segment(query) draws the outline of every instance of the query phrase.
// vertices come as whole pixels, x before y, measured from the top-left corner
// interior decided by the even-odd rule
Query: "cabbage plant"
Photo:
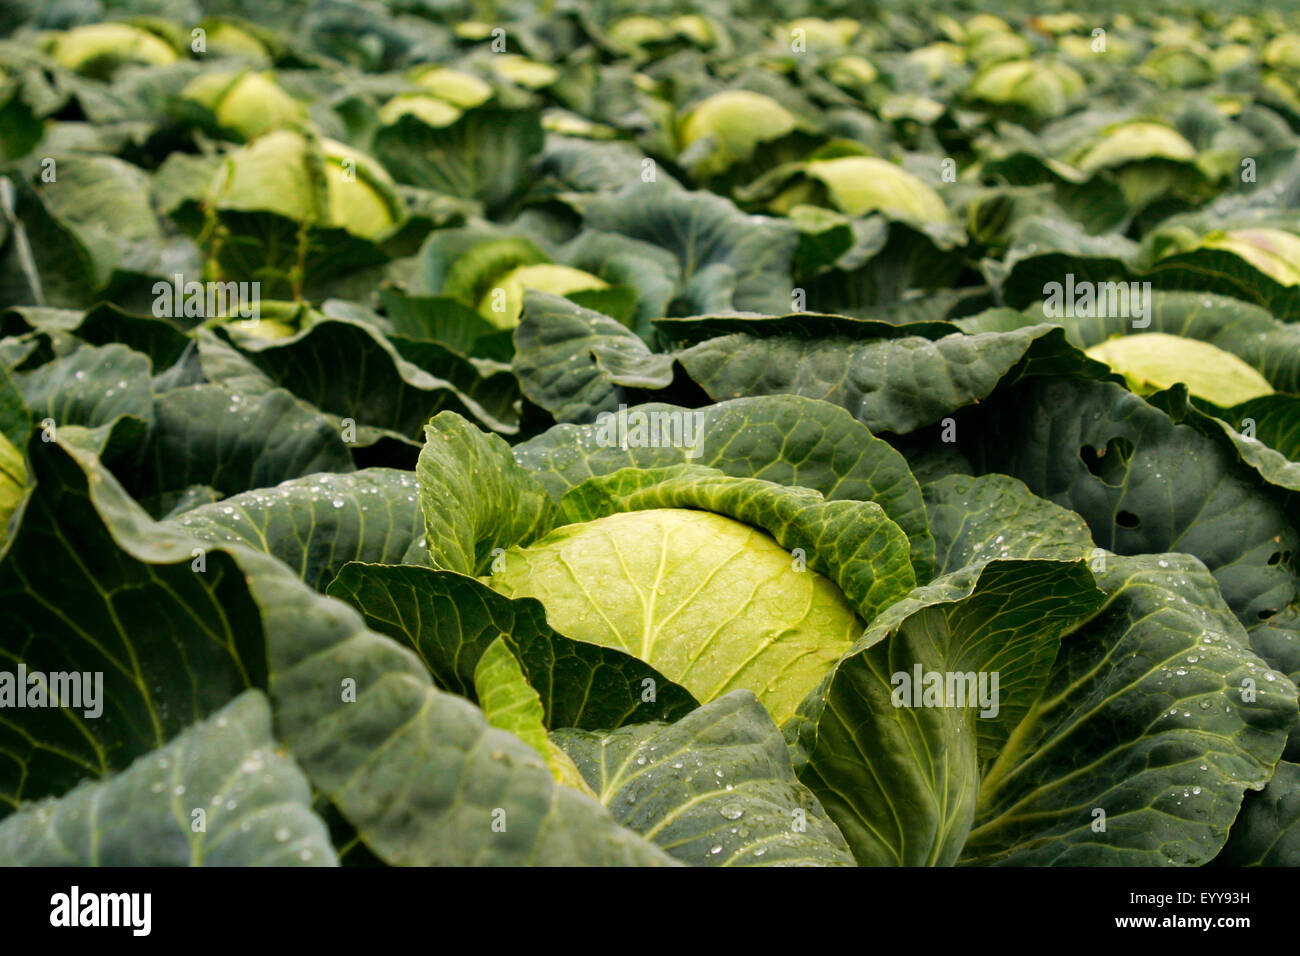
[[[0,7],[0,865],[1220,866],[1300,865],[1300,21],[1293,11],[1156,0],[1130,12],[899,5],[715,4],[699,14],[579,0],[474,6],[372,0],[274,4],[22,1]]]
[[[371,624],[411,644],[451,684],[468,688],[467,672],[495,630],[430,614],[443,594],[502,619],[527,620],[580,657],[615,653],[641,680],[630,689],[661,727],[683,696],[708,709],[744,701],[786,739],[808,811],[833,822],[858,863],[1051,862],[1198,862],[1215,854],[1245,786],[1265,780],[1294,720],[1294,687],[1260,660],[1199,562],[1170,554],[1127,558],[1095,548],[1083,522],[1007,477],[950,478],[920,486],[899,454],[836,409],[808,399],[778,398],[725,401],[700,411],[664,405],[638,406],[588,426],[562,426],[513,450],[450,414],[430,422],[417,472],[426,525],[412,566],[345,565],[328,591],[356,604]],[[552,738],[573,758],[591,788],[623,824],[659,839],[655,825],[686,792],[707,803],[690,749],[655,758],[632,745],[669,729],[598,735],[582,729],[594,702],[564,699],[572,691],[532,663],[539,651],[517,633],[506,638],[542,698]],[[678,825],[661,845],[683,861],[735,864],[793,851],[774,808],[750,806],[724,766],[710,784],[743,825],[706,839]],[[955,709],[925,705],[927,674],[998,674],[996,694]],[[1212,702],[1250,673],[1271,689],[1253,707]],[[821,862],[848,862],[835,838],[814,847],[798,837],[799,851]],[[615,783],[607,777],[605,747],[645,768]],[[1181,756],[1134,775],[1123,769],[1138,754],[1167,749]],[[1121,819],[1100,833],[1092,826],[1109,804]],[[1078,682],[1078,667],[1097,659],[1114,663]],[[1165,799],[1172,780],[1189,791],[1204,800]],[[1181,664],[1141,669],[1122,665],[1133,657]],[[1187,609],[1167,618],[1150,614],[1171,600]],[[1150,694],[1168,680],[1192,696]],[[1079,778],[1078,761],[1099,760],[1097,772]],[[833,450],[847,445],[860,451],[845,459]]]

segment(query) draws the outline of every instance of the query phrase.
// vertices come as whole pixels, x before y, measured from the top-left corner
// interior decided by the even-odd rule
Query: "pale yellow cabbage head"
[[[491,58],[492,67],[500,76],[517,85],[536,90],[551,86],[559,77],[559,72],[550,66],[516,54],[499,54]]]
[[[749,159],[759,144],[777,139],[794,131],[797,125],[795,117],[778,102],[765,95],[739,90],[715,94],[700,102],[687,114],[680,131],[683,149],[705,138],[711,138],[715,145],[716,166],[722,167]]]
[[[1198,154],[1195,147],[1173,128],[1165,124],[1151,121],[1133,121],[1113,127],[1079,159],[1077,166],[1085,172],[1094,172],[1100,169],[1118,167],[1129,163],[1157,159],[1185,162],[1193,162]]]
[[[173,47],[154,33],[126,23],[108,22],[76,27],[56,36],[51,51],[54,59],[63,66],[79,72],[101,75],[122,64],[165,65],[177,61],[180,57]]]
[[[461,109],[470,109],[483,104],[493,96],[493,89],[489,84],[472,74],[446,67],[433,67],[417,73],[413,80],[420,86],[435,96]]]
[[[936,191],[919,178],[891,162],[873,157],[850,156],[809,162],[805,167],[807,174],[824,184],[835,208],[849,216],[860,216],[872,212],[882,212],[904,220],[925,223],[947,223],[952,221],[950,212]]]
[[[972,98],[999,105],[1017,106],[1043,119],[1061,116],[1084,89],[1084,82],[1077,72],[1064,64],[1030,60],[1018,60],[998,63],[983,70],[973,81],[968,92]]]
[[[391,231],[400,222],[404,209],[395,185],[376,161],[344,144],[321,138],[319,156],[309,156],[306,137],[293,130],[276,130],[263,135],[228,156],[210,187],[210,199],[218,209],[273,212],[299,222],[342,228],[362,238],[375,239]],[[312,174],[317,161],[323,174],[323,183]]]
[[[1201,239],[1202,248],[1220,249],[1234,253],[1279,283],[1287,286],[1300,285],[1300,236],[1283,230],[1268,228],[1255,228],[1210,233]]]
[[[379,110],[379,120],[386,125],[395,124],[402,116],[411,115],[430,127],[440,128],[453,124],[462,114],[460,109],[435,95],[415,93],[417,94],[402,94],[393,97]]]
[[[1224,408],[1274,393],[1272,386],[1258,371],[1235,355],[1203,341],[1162,333],[1142,333],[1115,337],[1086,350],[1090,357],[1106,364],[1125,377],[1133,391],[1147,395],[1182,382],[1191,394]]]
[[[610,287],[603,280],[582,270],[558,264],[543,263],[516,267],[496,281],[487,291],[478,305],[478,313],[498,328],[511,328],[517,325],[523,309],[524,292],[529,289],[563,296],[575,292],[604,289]]]
[[[507,549],[497,571],[486,583],[511,598],[534,597],[544,605],[548,623],[559,632],[581,641],[620,649],[648,663],[705,702],[742,687],[756,694],[779,725],[785,722],[865,629],[853,608],[833,581],[810,569],[796,570],[790,554],[765,532],[712,512],[671,508],[621,513],[557,529],[529,547]]]
[[[270,72],[246,71],[233,72],[218,71],[201,74],[181,91],[181,97],[200,103],[211,110],[220,126],[237,133],[244,139],[251,139],[267,131],[303,121],[307,115],[306,107],[282,89]]]

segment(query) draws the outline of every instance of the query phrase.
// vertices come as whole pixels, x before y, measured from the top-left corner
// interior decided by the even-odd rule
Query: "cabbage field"
[[[0,8],[0,865],[1300,866],[1300,10],[1240,3],[974,3],[608,2],[602,0],[11,0]]]

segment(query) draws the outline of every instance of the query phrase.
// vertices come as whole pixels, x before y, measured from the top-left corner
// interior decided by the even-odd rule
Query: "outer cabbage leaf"
[[[490,727],[477,707],[436,689],[415,654],[368,630],[350,607],[312,592],[278,561],[233,543],[211,548],[205,573],[190,569],[192,537],[151,521],[89,452],[72,442],[34,442],[28,447],[38,483],[13,546],[0,565],[0,591],[21,620],[42,624],[40,634],[5,634],[33,668],[106,671],[106,720],[84,722],[65,709],[24,718],[22,746],[7,732],[5,750],[22,758],[7,765],[5,797],[27,799],[63,790],[85,776],[103,775],[158,746],[250,685],[269,686],[277,732],[316,788],[336,806],[370,851],[389,864],[668,864],[672,860],[613,820],[597,803],[570,788],[557,786],[539,755],[516,737]],[[73,625],[90,634],[116,634],[126,670],[80,639]],[[99,572],[115,578],[86,578],[82,556],[97,555]],[[220,620],[222,630],[206,634],[197,624]],[[24,537],[43,549],[34,561]],[[51,526],[61,527],[65,536],[51,543]],[[99,590],[105,580],[119,584],[112,592]]]
[[[678,718],[698,706],[689,693],[637,658],[614,649],[571,639],[549,627],[541,604],[531,600],[513,601],[467,575],[415,566],[388,566],[353,563],[346,565],[328,588],[328,594],[351,604],[361,612],[370,628],[409,645],[420,657],[440,687],[473,699],[477,692],[474,676],[480,657],[495,639],[503,639],[541,699],[545,726],[602,729],[631,723]]]
[[[191,726],[161,749],[139,758],[123,771],[102,781],[84,783],[59,798],[32,803],[0,824],[0,864],[38,866],[265,866],[338,865],[325,823],[312,812],[310,784],[290,757],[279,751],[272,736],[270,703],[261,691],[248,690],[201,723]]]
[[[785,743],[766,710],[746,691],[734,691],[672,724],[639,724],[605,734],[567,730],[551,735],[572,757],[600,800],[623,825],[643,835],[684,863],[715,866],[810,865],[853,865],[846,844],[813,795],[795,779]]]
[[[928,580],[934,570],[933,546],[920,489],[904,458],[887,443],[877,438],[840,408],[801,396],[759,397],[723,401],[694,411],[668,405],[650,404],[634,407],[593,425],[560,425],[514,448],[514,456],[557,499],[582,481],[629,467],[648,469],[688,463],[714,468],[736,478],[755,478],[820,492],[827,500],[874,500],[907,535],[917,580]],[[619,441],[630,436],[638,421],[649,421],[654,414],[667,414],[684,423],[687,415],[694,416],[695,430],[692,443]]]

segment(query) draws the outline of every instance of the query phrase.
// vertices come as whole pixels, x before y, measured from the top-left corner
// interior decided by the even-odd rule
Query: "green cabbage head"
[[[824,185],[832,204],[840,211],[852,216],[859,216],[874,212],[882,212],[903,220],[924,223],[947,223],[952,217],[939,194],[922,180],[894,163],[875,157],[848,156],[808,162],[806,166],[807,174]]]
[[[221,127],[236,133],[243,139],[251,139],[267,131],[300,122],[306,118],[306,108],[282,89],[269,71],[217,71],[202,74],[185,87],[181,94],[183,98],[196,102],[210,110]]]
[[[594,521],[560,527],[529,547],[507,549],[498,572],[487,580],[495,590],[512,598],[533,597],[544,603],[549,624],[572,638],[621,650],[650,663],[701,700],[712,700],[738,688],[755,691],[779,724],[791,717],[799,704],[862,633],[866,626],[835,584],[821,574],[804,568],[766,532],[725,516],[697,510],[666,508],[613,514]]]
[[[1071,68],[1063,64],[1034,60],[1013,60],[999,62],[982,71],[972,83],[968,93],[974,99],[1000,106],[1010,106],[1022,109],[1039,119],[1049,119],[1063,115],[1074,101],[1081,95],[1085,87],[1082,77]]]
[[[1258,228],[1211,232],[1200,241],[1203,248],[1224,250],[1240,256],[1261,272],[1285,286],[1300,285],[1300,236],[1284,230],[1263,227]]]
[[[70,69],[97,78],[106,78],[119,66],[131,64],[160,66],[175,62],[180,58],[171,45],[155,33],[126,23],[108,22],[77,27],[57,36],[54,40],[50,51],[57,62]]]
[[[392,180],[375,160],[344,144],[288,129],[265,133],[229,156],[210,185],[210,197],[217,209],[273,212],[295,221],[327,227],[338,227],[362,238],[375,239],[392,231],[402,219],[403,203]]]
[[[708,140],[712,141],[713,149],[704,164],[709,171],[720,171],[732,165],[749,160],[760,144],[778,139],[793,132],[797,125],[795,117],[777,101],[764,95],[742,90],[734,90],[715,94],[697,104],[686,116],[680,128],[680,140],[684,150]]]

